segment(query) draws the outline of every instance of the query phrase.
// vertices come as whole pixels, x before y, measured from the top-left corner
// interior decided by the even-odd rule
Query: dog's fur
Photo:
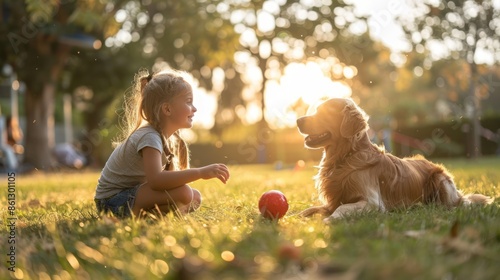
[[[384,151],[384,149],[371,143],[367,134],[368,126],[366,113],[361,109],[350,99],[335,98],[327,100],[318,106],[314,114],[297,119],[297,125],[300,133],[305,135],[305,147],[313,149],[324,149],[323,156],[319,165],[319,171],[315,178],[317,188],[323,205],[312,207],[301,212],[301,216],[310,216],[317,213],[329,216],[326,220],[340,218],[350,213],[363,209],[376,209],[384,212],[411,206],[418,203],[427,204],[435,203],[449,207],[453,207],[463,204],[477,203],[484,204],[491,203],[492,199],[484,195],[476,194],[463,196],[456,188],[452,176],[443,166],[435,164],[419,156],[401,159]]]

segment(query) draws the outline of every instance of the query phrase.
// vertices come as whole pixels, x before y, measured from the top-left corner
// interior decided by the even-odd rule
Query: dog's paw
[[[308,209],[304,210],[298,214],[299,217],[303,217],[303,218],[312,216],[313,215],[317,212],[313,211],[311,211],[311,209]]]
[[[314,207],[313,207],[306,209],[299,213],[299,216],[304,217],[309,217],[317,214],[324,215],[328,215],[332,213],[330,211],[329,213],[327,207],[323,206],[316,206]]]
[[[331,222],[336,221],[341,219],[344,217],[341,214],[337,213],[333,213],[332,215],[325,218],[323,220],[324,223],[333,223]]]
[[[332,223],[335,219],[331,218],[332,217],[328,217],[323,219],[323,223],[328,224]]]

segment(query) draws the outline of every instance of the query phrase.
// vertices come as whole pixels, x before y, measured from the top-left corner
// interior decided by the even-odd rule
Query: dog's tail
[[[464,205],[479,204],[483,204],[483,205],[487,204],[491,204],[494,200],[493,198],[480,194],[467,194],[462,197],[462,204]]]

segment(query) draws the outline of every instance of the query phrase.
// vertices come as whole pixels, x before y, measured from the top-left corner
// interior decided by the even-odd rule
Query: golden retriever
[[[318,167],[319,171],[315,178],[316,187],[323,205],[309,208],[299,214],[306,217],[317,213],[329,216],[325,221],[342,217],[353,212],[363,209],[376,209],[383,212],[411,206],[418,203],[427,204],[435,203],[449,207],[453,207],[463,204],[479,203],[484,204],[491,203],[492,199],[481,194],[463,195],[457,189],[450,173],[442,166],[431,162],[420,156],[401,159],[384,151],[384,149],[372,144],[367,134],[368,126],[368,115],[350,99],[334,98],[321,103],[317,108],[315,113],[297,119],[297,125],[300,133],[305,135],[305,147],[312,149],[324,148],[322,158]]]

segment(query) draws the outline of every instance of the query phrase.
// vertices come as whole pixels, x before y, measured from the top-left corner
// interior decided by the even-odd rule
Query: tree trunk
[[[71,46],[58,43],[56,47],[52,46],[53,42],[53,38],[37,38],[35,48],[37,52],[32,52],[28,61],[32,61],[35,66],[28,69],[36,69],[26,72],[23,78],[26,82],[27,90],[25,104],[26,123],[25,156],[24,161],[33,167],[42,170],[49,170],[55,167],[55,161],[52,156],[52,152],[55,145],[54,122],[54,105],[57,82],[69,56]]]
[[[261,99],[261,103],[262,117],[258,124],[257,138],[258,144],[258,157],[257,159],[258,163],[269,163],[269,149],[272,143],[274,137],[274,133],[270,129],[268,124],[265,118],[266,105],[265,98],[265,93],[267,78],[265,73],[267,66],[267,59],[261,58],[259,60],[259,67],[261,71],[263,79],[262,78]]]
[[[52,150],[55,144],[54,137],[54,102],[55,86],[51,83],[46,83],[41,91],[42,92],[27,92],[25,105],[26,117],[25,161],[33,165],[36,169],[46,170],[51,169],[54,165],[54,161],[52,157]]]

